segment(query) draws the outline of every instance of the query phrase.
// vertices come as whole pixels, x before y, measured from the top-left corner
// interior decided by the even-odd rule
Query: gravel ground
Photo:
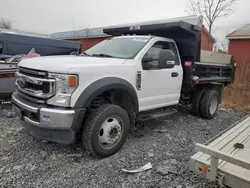
[[[244,116],[244,114],[240,114],[230,111],[221,110],[218,116],[212,120],[206,120],[191,116],[178,113],[170,117],[161,119],[148,121],[142,124],[138,130],[140,134],[130,135],[123,148],[116,154],[108,158],[100,159],[89,156],[83,151],[81,144],[67,146],[53,143],[37,139],[27,133],[21,126],[17,118],[6,118],[10,105],[0,105],[0,187],[72,187],[96,188],[99,187],[111,188],[158,187],[196,188],[197,187],[216,187],[214,184],[199,176],[189,170],[189,159],[195,153],[194,146],[195,142],[203,143]],[[152,163],[153,169],[135,174],[128,174],[122,171],[121,168],[132,169],[145,165],[148,161]]]

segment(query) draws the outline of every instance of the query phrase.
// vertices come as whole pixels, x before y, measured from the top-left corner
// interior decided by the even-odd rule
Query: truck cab
[[[18,89],[12,96],[13,106],[19,115],[20,119],[27,131],[40,138],[67,144],[74,143],[77,137],[81,136],[84,147],[91,155],[106,157],[116,153],[123,145],[131,128],[135,127],[135,121],[156,117],[167,113],[169,109],[182,105],[190,109],[193,114],[209,119],[215,117],[220,100],[222,88],[233,81],[234,69],[231,60],[228,65],[218,65],[194,62],[199,59],[200,49],[197,40],[201,32],[193,25],[182,22],[156,25],[155,28],[151,25],[136,27],[114,28],[108,28],[105,32],[114,35],[126,34],[122,36],[117,36],[106,40],[89,49],[80,55],[74,56],[41,57],[20,61],[16,82]],[[165,34],[173,37],[168,38]],[[186,47],[194,47],[190,49]],[[150,35],[152,33],[157,35]]]
[[[111,70],[108,76],[115,74],[111,72],[115,72],[118,74],[114,77],[121,77],[123,71],[132,73],[130,76],[127,72],[124,76],[124,80],[131,80],[130,82],[135,89],[138,99],[139,111],[144,111],[171,105],[175,105],[179,103],[183,74],[181,63],[177,47],[174,40],[166,38],[153,36],[142,35],[140,36],[122,36],[109,39],[85,52],[86,56],[107,56],[107,58],[120,58],[125,60],[122,66],[117,67],[117,71]],[[125,68],[132,69],[126,71]],[[162,59],[159,59],[160,54]]]

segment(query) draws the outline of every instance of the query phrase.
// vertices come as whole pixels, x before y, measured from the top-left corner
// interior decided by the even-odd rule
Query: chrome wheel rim
[[[121,138],[123,129],[122,130],[123,122],[118,116],[110,116],[103,122],[100,128],[98,137],[100,145],[104,148],[107,148],[112,147],[118,143]]]
[[[218,104],[218,101],[216,96],[213,96],[210,102],[210,114],[214,114],[216,112]]]

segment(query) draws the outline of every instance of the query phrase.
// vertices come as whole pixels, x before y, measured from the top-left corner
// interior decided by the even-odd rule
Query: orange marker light
[[[72,87],[76,87],[77,85],[77,76],[73,75],[71,76],[69,76],[69,81],[68,79],[69,83],[69,86]]]
[[[205,176],[207,176],[208,172],[208,167],[207,166],[203,164],[201,168],[202,168],[203,171]]]

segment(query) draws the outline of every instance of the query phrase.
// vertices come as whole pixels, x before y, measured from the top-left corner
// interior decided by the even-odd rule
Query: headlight
[[[47,101],[47,103],[53,105],[58,106],[69,107],[70,105],[70,101],[72,93],[75,91],[78,86],[78,76],[76,75],[57,74],[54,73],[49,73],[49,78],[53,78],[56,79],[56,95]]]
[[[69,75],[59,74],[49,73],[49,77],[51,78],[55,78],[56,80],[56,93],[59,94],[72,94],[78,86],[78,76],[76,75]]]

